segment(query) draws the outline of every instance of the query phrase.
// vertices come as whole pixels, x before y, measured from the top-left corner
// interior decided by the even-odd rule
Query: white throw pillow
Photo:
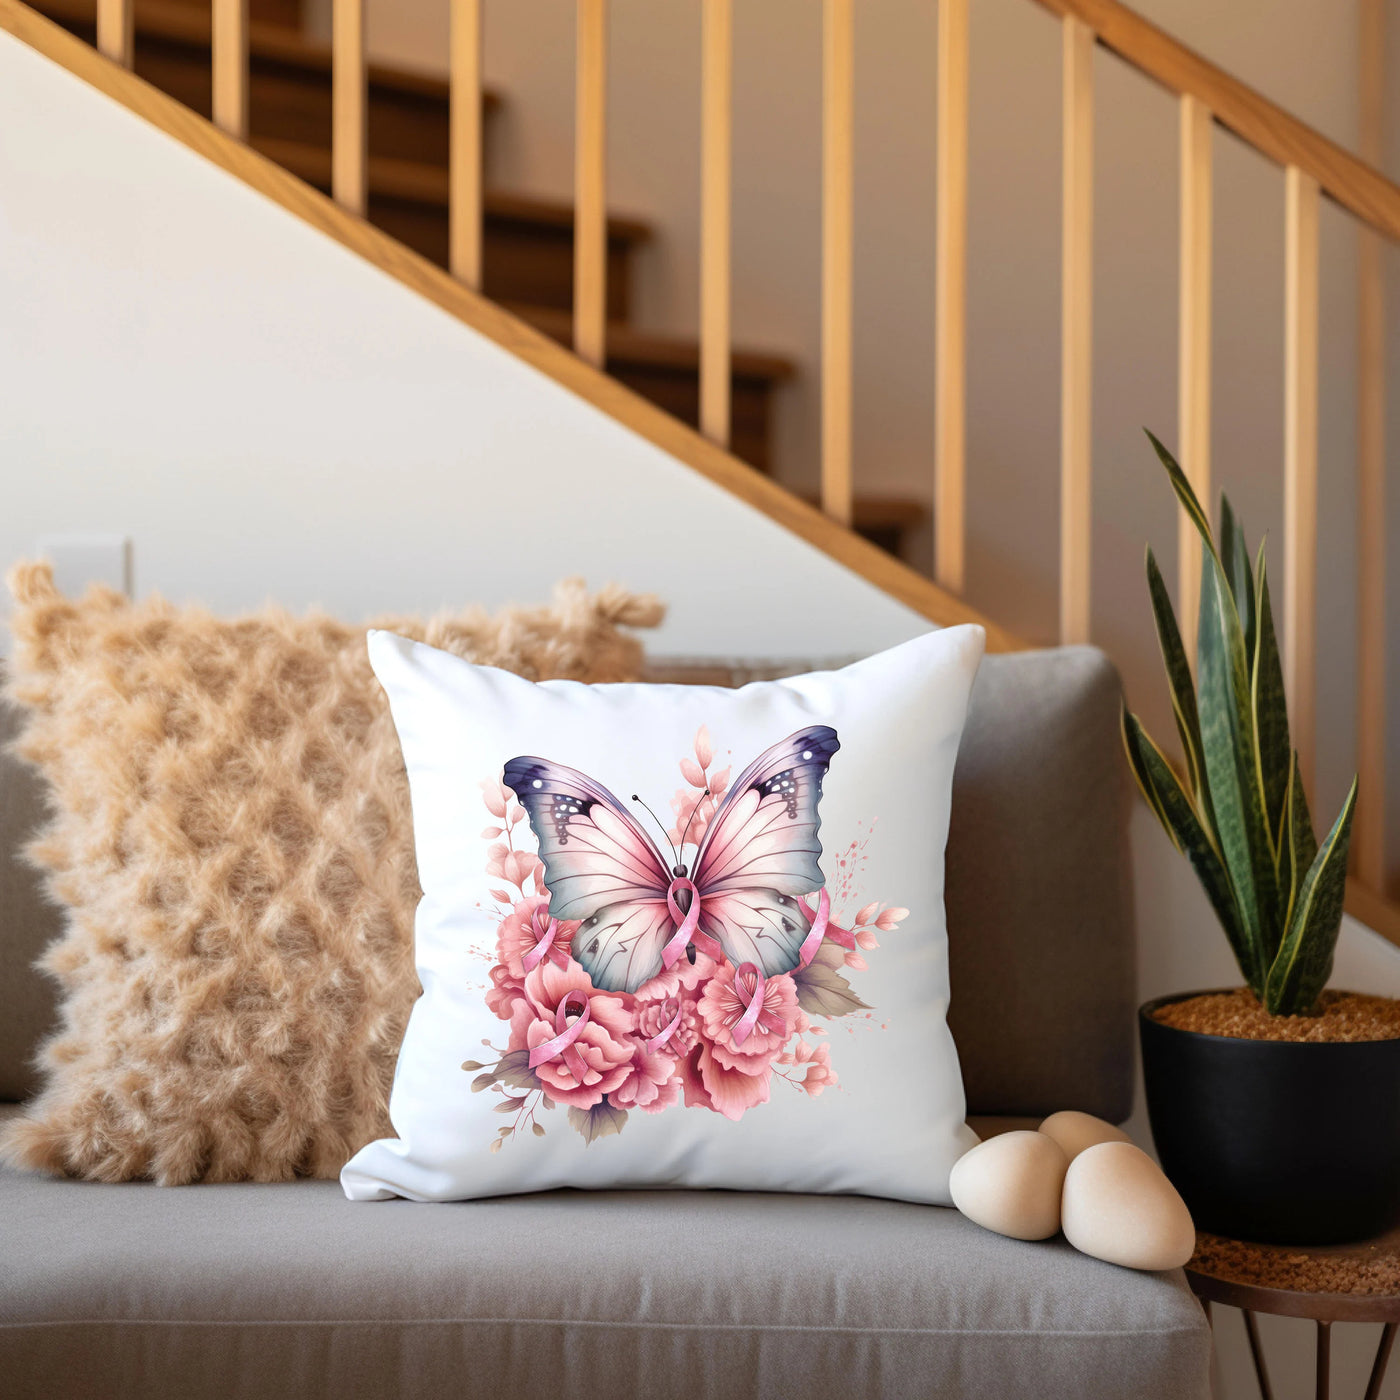
[[[350,1199],[461,1199],[562,1187],[674,1186],[859,1193],[946,1205],[950,1167],[971,1144],[956,1053],[945,1019],[949,995],[943,883],[953,769],[984,633],[967,626],[935,632],[843,669],[732,689],[675,685],[535,683],[381,631],[369,633],[370,660],[388,695],[409,775],[422,900],[416,915],[416,961],[423,988],[401,1048],[389,1111],[399,1138],[366,1145],[341,1172]]]

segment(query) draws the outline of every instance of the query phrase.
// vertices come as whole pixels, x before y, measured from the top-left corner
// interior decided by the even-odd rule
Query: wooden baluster
[[[601,368],[606,357],[606,273],[607,269],[606,184],[606,0],[578,0],[577,25],[575,160],[574,319],[574,349],[580,357]]]
[[[966,297],[969,20],[967,0],[940,0],[938,29],[935,293],[935,446],[934,478],[935,578],[942,587],[959,594],[965,583],[966,423]]]
[[[731,283],[732,32],[732,0],[704,0],[702,51],[701,256],[700,289],[700,429],[708,438],[727,448],[731,431],[731,361],[730,336]]]
[[[1297,751],[1305,789],[1312,793],[1316,715],[1316,608],[1318,456],[1318,255],[1319,183],[1294,165],[1286,169],[1285,321],[1284,665],[1292,742]]]
[[[1199,100],[1187,95],[1180,99],[1180,268],[1179,307],[1178,444],[1182,467],[1206,510],[1211,510],[1211,358],[1212,236],[1212,114]],[[1178,612],[1183,645],[1188,659],[1194,668],[1199,604],[1202,540],[1183,508],[1178,513]]]
[[[452,0],[450,23],[449,254],[450,272],[475,290],[482,290],[483,151],[482,146],[482,23],[481,0]]]
[[[1078,19],[1066,18],[1063,22],[1063,122],[1061,494],[1060,640],[1066,644],[1087,643],[1090,635],[1091,536],[1092,362],[1093,58],[1095,33]]]
[[[211,37],[212,53],[212,113],[214,124],[242,141],[248,137],[248,0],[213,0]]]
[[[821,502],[823,510],[836,521],[849,526],[853,519],[852,404],[853,126],[853,60],[854,0],[825,0],[823,35],[822,258],[822,365],[821,369],[822,421]]]
[[[333,0],[332,33],[332,193],[335,200],[353,213],[364,216],[367,204],[367,123],[366,105],[365,0]]]
[[[1357,419],[1358,613],[1357,636],[1358,663],[1357,762],[1361,782],[1352,845],[1357,877],[1376,891],[1386,888],[1385,830],[1385,667],[1387,654],[1385,604],[1386,553],[1385,432],[1386,369],[1384,244],[1380,235],[1364,224],[1359,231],[1358,266],[1358,386]],[[1384,165],[1385,0],[1360,0],[1360,154],[1376,169]]]
[[[134,47],[134,0],[97,0],[96,21],[97,48],[104,56],[127,68],[133,67]]]

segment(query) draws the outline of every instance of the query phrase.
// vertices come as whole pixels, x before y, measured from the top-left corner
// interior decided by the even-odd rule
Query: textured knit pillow
[[[406,783],[386,704],[365,657],[365,631],[316,615],[297,619],[272,608],[232,622],[153,598],[136,603],[100,588],[73,602],[58,594],[44,565],[16,569],[10,694],[30,711],[18,750],[42,769],[54,815],[29,852],[67,913],[66,930],[42,961],[62,987],[61,1025],[41,1052],[47,1087],[7,1132],[5,1155],[23,1165],[105,1181],[149,1177],[164,1183],[335,1175],[355,1148],[388,1130],[386,1104],[395,1053],[417,989],[411,954],[412,912],[418,896]],[[657,602],[610,587],[591,597],[573,581],[560,586],[550,607],[389,622],[461,655],[534,676],[610,681],[639,673],[642,647],[620,628],[658,622]]]
[[[926,636],[844,669],[728,690],[701,686],[535,684],[384,632],[370,633],[370,658],[387,691],[409,773],[422,899],[416,916],[415,949],[422,986],[400,1054],[389,1108],[399,1138],[367,1145],[340,1178],[351,1199],[455,1199],[549,1188],[675,1185],[865,1193],[946,1204],[949,1168],[970,1143],[956,1054],[944,1019],[949,996],[942,874],[954,764],[984,633],[963,626]]]

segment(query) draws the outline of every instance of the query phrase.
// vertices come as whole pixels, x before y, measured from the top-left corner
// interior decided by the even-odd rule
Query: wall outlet
[[[129,596],[133,590],[133,551],[130,537],[118,534],[93,532],[40,535],[36,546],[38,554],[52,563],[56,587],[67,597],[78,597],[93,582],[103,583]]]

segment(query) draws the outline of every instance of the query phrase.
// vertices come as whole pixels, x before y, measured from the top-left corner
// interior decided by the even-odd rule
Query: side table
[[[1316,1323],[1316,1400],[1330,1400],[1330,1329],[1334,1322],[1382,1323],[1383,1329],[1364,1400],[1378,1400],[1400,1320],[1400,1230],[1372,1240],[1341,1246],[1281,1246],[1249,1243],[1198,1232],[1196,1253],[1186,1267],[1186,1278],[1210,1317],[1212,1303],[1236,1307],[1242,1312],[1262,1400],[1273,1400],[1255,1317],[1259,1313],[1310,1319]]]

